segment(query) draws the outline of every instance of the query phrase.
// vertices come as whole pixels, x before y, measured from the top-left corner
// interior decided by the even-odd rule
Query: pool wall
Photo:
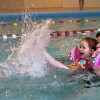
[[[83,12],[77,11],[70,11],[56,12],[28,12],[24,13],[26,12],[23,12],[19,13],[21,12],[17,13],[0,13],[0,22],[3,21],[17,21],[15,20],[19,21],[22,20],[22,16],[26,14],[28,14],[32,19],[37,20],[51,18],[66,18],[64,17],[69,18],[73,17],[71,18],[78,17],[83,17],[96,16],[100,16],[100,10],[88,10],[86,11],[81,11]]]
[[[37,12],[37,11],[40,12],[59,11],[78,10],[80,9],[79,4],[79,0],[0,0],[0,12],[21,12],[23,11],[28,12],[26,11],[30,12],[28,11],[34,12],[32,11]],[[84,10],[100,10],[100,0],[84,0]]]

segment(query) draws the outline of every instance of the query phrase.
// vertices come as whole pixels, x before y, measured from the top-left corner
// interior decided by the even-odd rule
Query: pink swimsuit
[[[89,60],[87,59],[80,59],[82,58],[78,59],[79,63],[83,65],[86,69],[89,69]]]
[[[100,48],[98,48],[92,56],[92,61],[91,66],[92,64],[93,68],[100,67]]]

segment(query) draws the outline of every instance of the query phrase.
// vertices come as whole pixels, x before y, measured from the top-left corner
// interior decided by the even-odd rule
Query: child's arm
[[[56,60],[49,54],[45,51],[43,51],[43,56],[44,54],[46,61],[47,59],[47,62],[54,66],[61,68],[69,69],[69,68],[60,62]]]

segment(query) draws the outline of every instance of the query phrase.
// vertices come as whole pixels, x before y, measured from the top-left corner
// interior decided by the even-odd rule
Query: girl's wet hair
[[[96,46],[98,43],[96,39],[94,38],[88,37],[83,38],[81,41],[83,41],[83,40],[87,42],[90,49],[96,50]]]

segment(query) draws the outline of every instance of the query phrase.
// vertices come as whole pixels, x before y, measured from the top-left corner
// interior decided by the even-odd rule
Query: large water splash
[[[44,57],[42,53],[42,52],[45,48],[48,43],[49,43],[50,37],[49,33],[50,33],[49,27],[51,20],[45,20],[47,21],[43,21],[42,23],[38,25],[33,27],[32,25],[30,26],[29,26],[30,24],[25,21],[27,29],[24,30],[24,28],[22,29],[24,34],[22,34],[21,42],[19,47],[18,47],[16,51],[15,51],[10,55],[5,63],[1,63],[0,66],[3,70],[1,70],[1,76],[7,76],[19,73],[23,74],[27,73],[32,76],[35,77],[37,77],[44,76],[47,72],[46,62]]]
[[[46,70],[43,70],[46,68],[46,64],[45,59],[42,53],[42,52],[45,48],[45,47],[48,43],[50,38],[50,34],[49,36],[50,31],[48,27],[50,23],[50,20],[46,20],[48,21],[44,21],[42,24],[38,25],[31,30],[31,31],[27,33],[28,35],[22,38],[22,41],[19,49],[18,56],[20,63],[20,64],[24,66],[24,67],[29,67],[29,68],[28,68],[29,74],[33,75],[34,76],[40,76],[44,74],[45,74]],[[32,66],[30,67],[29,66]]]

